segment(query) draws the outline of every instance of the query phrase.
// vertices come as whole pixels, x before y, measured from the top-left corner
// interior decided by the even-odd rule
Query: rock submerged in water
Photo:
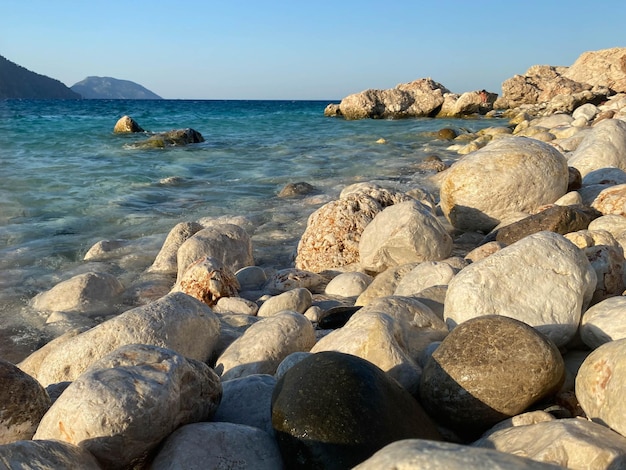
[[[116,133],[137,133],[144,132],[144,130],[134,119],[129,116],[125,115],[118,120],[115,125],[113,132]]]
[[[191,144],[204,142],[204,137],[197,131],[190,128],[179,129],[161,133],[152,136],[145,141],[136,143],[131,146],[134,148],[144,149],[155,148],[163,148],[177,146],[183,146]]]

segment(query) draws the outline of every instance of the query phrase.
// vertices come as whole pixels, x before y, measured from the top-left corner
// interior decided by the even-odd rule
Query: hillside
[[[163,99],[151,91],[140,85],[131,81],[117,79],[109,77],[99,77],[91,76],[73,85],[70,89],[81,95],[86,99]]]
[[[81,99],[80,95],[74,92],[58,80],[33,72],[8,60],[0,55],[0,99]]]

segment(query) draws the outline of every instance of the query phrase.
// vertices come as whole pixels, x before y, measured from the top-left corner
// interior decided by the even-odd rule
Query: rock
[[[582,408],[589,419],[601,423],[626,436],[626,403],[623,399],[623,394],[626,378],[626,339],[618,339],[601,345],[590,354],[583,363],[578,372],[575,385],[576,395]]]
[[[373,280],[373,278],[365,273],[357,272],[348,272],[340,274],[332,279],[326,287],[325,292],[328,295],[333,295],[345,297],[357,297],[366,290]]]
[[[591,205],[595,209],[604,215],[614,214],[615,215],[626,216],[626,184],[620,184],[618,185],[610,186],[600,192]]]
[[[54,383],[74,380],[93,363],[121,346],[132,344],[142,344],[153,345],[172,349],[184,356],[202,361],[208,360],[219,338],[220,326],[216,315],[203,303],[183,293],[172,293],[150,304],[129,310],[83,333],[65,338],[44,351],[45,357],[34,352],[35,359],[27,358],[19,364],[20,368],[34,377],[44,386]]]
[[[144,132],[144,130],[134,119],[129,116],[125,115],[120,118],[116,123],[113,130],[114,133],[133,133]]]
[[[575,336],[582,312],[588,306],[596,287],[596,274],[583,252],[562,236],[551,232],[540,232],[529,236],[461,270],[450,282],[446,298],[444,316],[450,328],[474,317],[496,314],[514,318],[532,326],[547,336],[559,346],[566,344]]]
[[[204,363],[186,358],[170,350],[152,346],[135,344],[122,347],[96,362],[70,385],[56,401],[41,421],[33,439],[56,439],[80,446],[88,450],[107,468],[127,468],[141,460],[167,436],[181,425],[210,419],[220,402],[222,389],[218,376]]]
[[[424,205],[416,201],[406,201],[388,207],[374,217],[371,223],[363,230],[358,247],[360,264],[364,269],[374,272],[381,272],[390,267],[412,262],[418,262],[444,259],[450,255],[452,248],[452,239],[443,226]]]
[[[615,48],[586,52],[580,55],[576,61],[568,68],[563,75],[572,80],[594,86],[604,86],[609,88],[615,92],[626,92],[626,48],[619,48]]]
[[[0,390],[0,446],[21,440],[28,440],[32,438],[42,417],[51,405],[51,401],[45,389],[33,378],[8,361],[0,359],[0,382],[2,386]]]
[[[394,89],[380,90],[368,90],[345,97],[338,106],[342,116],[347,119],[382,118],[421,117],[434,115],[444,102],[443,94],[449,92],[445,87],[429,78],[425,78],[408,83],[397,85]]]
[[[380,297],[386,297],[394,293],[398,284],[403,277],[421,263],[407,263],[399,266],[395,266],[387,269],[376,276],[372,282],[362,294],[357,297],[355,305],[368,305],[371,301]]]
[[[529,458],[538,462],[555,464],[565,468],[605,469],[618,468],[626,465],[626,439],[618,434],[603,426],[583,419],[557,419],[534,424],[513,426],[495,432],[473,443],[472,447],[488,448],[522,457]]]
[[[274,470],[283,468],[283,462],[276,441],[266,433],[254,427],[228,423],[206,422],[186,425],[177,430],[166,439],[150,466],[150,470],[195,470],[231,468],[237,469]]]
[[[565,67],[558,67],[543,65],[535,65],[528,69],[524,75],[518,75],[506,80],[502,84],[502,100],[506,102],[508,107],[516,107],[525,104],[533,104],[547,102],[558,95],[572,95],[585,90],[589,90],[593,87],[571,79],[564,76]]]
[[[278,197],[284,198],[291,197],[307,195],[312,193],[316,190],[311,184],[304,182],[299,182],[295,183],[289,183],[282,188],[278,195]]]
[[[77,469],[86,470],[101,470],[101,467],[95,457],[87,449],[64,442],[53,440],[23,440],[0,446],[0,459],[3,469],[12,470],[73,470]]]
[[[214,258],[233,273],[246,266],[254,265],[251,239],[244,229],[236,225],[230,224],[219,224],[198,231],[183,243],[177,251],[178,279],[181,279],[188,267],[200,259],[207,257]]]
[[[31,306],[36,310],[46,312],[73,312],[92,316],[117,313],[116,303],[119,302],[119,298],[124,289],[122,285],[113,275],[105,273],[88,272],[73,277],[56,285],[51,289],[35,296],[31,301]]]
[[[600,168],[597,170],[592,171],[586,175],[582,182],[584,185],[589,186],[598,184],[607,185],[617,185],[626,184],[626,172],[619,168],[607,167],[609,168]]]
[[[436,117],[457,117],[466,116],[474,114],[486,114],[493,109],[493,105],[498,95],[495,93],[490,93],[485,90],[478,90],[463,93],[459,96],[451,94],[444,95],[445,100],[443,105]]]
[[[551,231],[562,235],[580,230],[586,229],[593,220],[601,216],[601,213],[594,209],[584,206],[564,206],[554,205],[538,213],[525,218],[521,220],[497,229],[493,231],[484,239],[482,243],[494,241],[500,242],[504,245],[509,245],[531,234],[543,231]]]
[[[233,314],[227,314],[219,314],[218,317],[220,324],[220,333],[218,342],[213,351],[208,363],[210,364],[214,364],[219,356],[236,340],[242,336],[248,328],[260,320],[258,317],[249,315]]]
[[[369,182],[363,182],[361,183],[355,183],[347,186],[340,192],[340,199],[348,197],[350,195],[366,195],[373,199],[383,208],[406,201],[415,199],[403,192],[392,189],[385,188],[375,183]],[[416,199],[430,198],[430,195],[425,194],[420,196],[415,196]]]
[[[278,271],[267,279],[265,288],[271,292],[280,293],[299,288],[305,288],[313,292],[323,292],[328,280],[323,276],[313,272],[294,268],[286,268]]]
[[[257,315],[259,307],[255,302],[239,297],[221,297],[212,308],[215,313],[225,314],[248,315],[253,316]]]
[[[242,291],[257,290],[261,289],[267,280],[267,275],[263,269],[257,266],[247,266],[235,272],[235,275]]]
[[[317,322],[320,329],[335,329],[342,328],[350,319],[354,314],[362,308],[359,306],[337,306],[329,309],[322,313],[318,318]]]
[[[277,379],[270,375],[258,374],[243,377],[222,382],[223,393],[221,402],[212,420],[216,422],[225,422],[245,425],[258,428],[273,436],[274,432],[271,420],[271,398]]]
[[[474,263],[475,263],[497,252],[506,246],[504,244],[496,241],[490,241],[492,242],[485,241],[485,243],[477,247],[466,254],[465,259]]]
[[[432,261],[421,263],[403,277],[399,282],[395,290],[393,295],[398,296],[413,296],[430,287],[447,285],[449,282],[459,270],[454,268],[447,263]]]
[[[444,140],[453,140],[458,136],[457,131],[451,128],[443,128],[436,132],[437,139]]]
[[[382,209],[381,205],[371,197],[363,194],[351,194],[337,200],[332,201],[319,208],[309,216],[306,228],[298,244],[295,267],[302,270],[318,272],[359,262],[359,244],[363,230]]]
[[[421,402],[430,415],[462,436],[470,437],[475,436],[502,420],[520,413],[536,402],[557,392],[565,378],[564,362],[555,344],[524,322],[498,315],[488,315],[467,321],[459,325],[446,336],[427,362],[423,371],[420,386]]]
[[[371,457],[355,467],[354,470],[379,470],[383,469],[412,470],[436,470],[440,469],[453,470],[481,470],[487,468],[495,470],[556,470],[562,467],[541,463],[525,458],[490,449],[476,448],[448,442],[436,442],[420,439],[405,439],[387,445]]]
[[[214,258],[208,257],[204,257],[191,264],[179,278],[171,292],[182,292],[195,298],[203,302],[212,307],[217,303],[219,299],[223,298],[236,296],[240,287],[236,277],[231,271]]]
[[[297,351],[309,351],[315,343],[315,335],[311,323],[302,314],[290,311],[284,311],[263,319],[250,326],[241,337],[236,340],[221,354],[216,363],[216,371],[221,374],[223,380],[229,380],[253,374],[274,374],[281,361],[290,354]]]
[[[626,122],[616,119],[606,119],[593,126],[592,130],[587,134],[574,152],[569,157],[568,164],[578,169],[583,177],[595,170],[608,167],[615,167],[626,171]]]
[[[197,131],[190,128],[182,129],[173,130],[153,135],[145,141],[136,143],[133,147],[139,149],[162,148],[177,146],[182,146],[191,144],[205,142],[203,136]]]
[[[566,234],[566,238],[583,250],[596,274],[597,279],[596,286],[591,303],[596,303],[608,297],[621,294],[626,287],[625,274],[625,262],[623,249],[609,232],[602,230],[583,230]]]
[[[576,119],[583,118],[587,122],[592,122],[595,117],[600,111],[595,105],[590,103],[586,103],[575,109],[572,114],[572,118]]]
[[[176,274],[178,270],[177,259],[177,252],[181,245],[192,236],[204,228],[201,224],[194,222],[181,222],[171,229],[162,247],[152,265],[148,268],[147,272],[154,272],[170,274]]]
[[[393,441],[410,438],[440,440],[440,436],[431,421],[413,397],[377,367],[369,362],[351,355],[329,351],[310,355],[289,369],[276,385],[272,399],[272,420],[286,468],[315,468],[338,469],[350,468],[368,458],[376,451]]]
[[[332,103],[327,105],[324,111],[324,116],[331,117],[338,117],[342,116],[340,108],[340,104]]]
[[[267,317],[272,316],[282,311],[289,310],[303,314],[312,304],[312,294],[307,288],[296,288],[291,290],[270,298],[263,303],[260,308],[257,315],[260,317]]]
[[[623,314],[626,309],[626,297],[622,296],[614,296],[606,299],[592,306],[584,313],[581,321],[580,332],[581,338],[586,345],[593,349],[595,349],[605,343],[626,338],[626,319]]]
[[[626,231],[626,217],[615,214],[608,214],[600,217],[591,222],[588,228],[592,231],[605,230],[612,234],[615,239],[621,234]]]
[[[491,143],[484,148],[464,157],[445,172],[441,186],[441,210],[453,226],[461,230],[488,231],[492,229],[509,214],[516,212],[531,212],[543,205],[552,203],[567,192],[568,180],[568,169],[566,160],[558,151],[546,144],[535,140],[522,137],[509,137],[505,136]],[[521,188],[518,181],[533,182]]]
[[[566,206],[570,206],[583,205],[582,195],[576,191],[572,191],[567,193],[563,196],[555,201],[553,205]]]

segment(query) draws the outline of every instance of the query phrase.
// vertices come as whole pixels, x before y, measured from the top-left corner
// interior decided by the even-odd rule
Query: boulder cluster
[[[467,151],[468,140],[451,145],[462,154],[455,164],[430,176],[434,191],[419,187],[405,192],[371,183],[354,184],[311,214],[298,245],[294,265],[275,270],[254,265],[250,224],[243,216],[183,222],[173,227],[148,268],[136,279],[116,279],[111,268],[150,250],[134,241],[102,240],[84,256],[93,270],[72,277],[33,298],[30,304],[63,333],[16,365],[0,360],[0,462],[5,468],[164,469],[237,468],[411,469],[424,468],[469,469],[626,469],[626,217],[626,93],[615,93],[600,104],[583,103],[568,113],[546,114],[546,107],[532,104],[509,110],[510,125],[473,135],[474,150]]]
[[[586,103],[599,104],[612,94],[626,92],[626,48],[614,48],[583,53],[571,66],[534,65],[524,75],[517,75],[503,82],[501,98],[495,93],[484,90],[471,91],[460,94],[453,93],[441,84],[429,78],[420,79],[385,90],[370,89],[344,97],[339,104],[329,104],[324,112],[326,116],[350,119],[376,118],[435,117],[462,117],[474,115],[491,115],[499,111],[526,105],[534,105],[550,113],[563,112],[570,113],[576,108]]]

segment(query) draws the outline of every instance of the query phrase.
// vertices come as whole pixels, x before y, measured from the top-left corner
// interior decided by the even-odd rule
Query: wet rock
[[[510,318],[497,315],[489,315],[464,322],[449,333],[428,360],[423,371],[420,386],[420,396],[425,409],[440,422],[448,426],[462,436],[475,437],[499,421],[520,413],[539,400],[557,392],[565,377],[565,370],[563,360],[556,346],[551,341],[523,322]]]
[[[134,148],[144,149],[157,148],[163,148],[175,146],[183,146],[195,143],[205,142],[203,136],[197,131],[190,128],[182,129],[173,130],[157,134],[152,136],[145,141],[134,144]]]
[[[439,435],[432,422],[414,398],[381,370],[369,362],[351,355],[329,351],[311,355],[289,369],[276,385],[272,399],[272,420],[286,468],[316,468],[339,469],[350,468],[368,458],[376,451],[393,441],[410,438],[440,440]]]
[[[454,129],[450,128],[442,128],[436,134],[438,139],[443,140],[452,140],[456,138],[458,134],[457,133]]]
[[[278,195],[278,197],[284,198],[291,197],[307,195],[312,193],[316,190],[311,184],[304,182],[299,182],[295,183],[289,183],[282,188]]]
[[[125,115],[120,118],[116,123],[113,130],[114,133],[133,133],[144,132],[144,130],[134,119],[129,116]]]

